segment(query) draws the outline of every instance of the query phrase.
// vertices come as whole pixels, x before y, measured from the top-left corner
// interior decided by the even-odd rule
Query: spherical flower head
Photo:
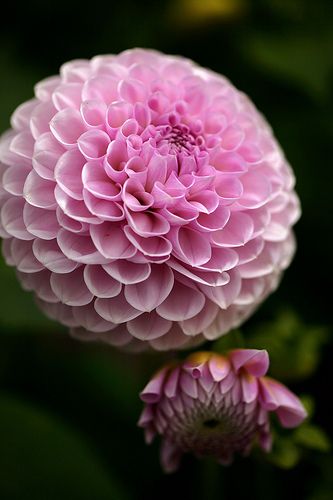
[[[139,426],[144,427],[147,444],[151,442],[156,434],[162,435],[161,464],[166,472],[172,472],[177,469],[183,452],[193,452],[197,457],[212,456],[222,464],[228,464],[232,462],[234,454],[248,455],[256,439],[263,450],[270,451],[272,440],[270,431],[269,412],[275,412],[282,426],[289,428],[297,426],[306,418],[306,412],[299,399],[282,384],[265,376],[269,363],[267,350],[239,349],[230,352],[226,357],[212,352],[199,352],[191,355],[183,362],[165,367],[152,378],[140,395],[145,405],[139,421]]]
[[[289,263],[295,249],[291,228],[299,216],[299,203],[294,191],[293,174],[267,123],[251,102],[224,77],[180,57],[165,55],[155,51],[135,49],[119,54],[69,62],[61,67],[60,74],[36,84],[34,98],[18,107],[11,119],[12,128],[0,138],[0,229],[6,262],[16,268],[23,287],[34,292],[40,306],[47,315],[70,327],[73,335],[88,340],[100,339],[113,344],[139,348],[147,344],[158,350],[188,346],[217,337],[240,324],[277,285],[282,271]]]

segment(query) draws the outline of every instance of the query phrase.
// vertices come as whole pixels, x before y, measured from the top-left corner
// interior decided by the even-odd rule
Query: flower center
[[[173,125],[158,125],[156,128],[156,134],[155,138],[158,149],[162,152],[178,154],[182,153],[186,155],[194,155],[205,149],[205,141],[202,135],[198,135],[191,130],[189,126],[180,123]]]

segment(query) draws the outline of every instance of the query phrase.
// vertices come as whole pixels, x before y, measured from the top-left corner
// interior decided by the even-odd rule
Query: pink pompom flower
[[[145,405],[139,421],[139,426],[144,428],[146,441],[150,443],[157,433],[162,436],[161,455],[161,464],[166,472],[172,472],[177,469],[182,455],[186,452],[193,452],[197,457],[210,456],[216,458],[222,465],[231,463],[236,452],[246,456],[257,439],[262,449],[267,452],[271,449],[272,439],[270,430],[269,413],[275,412],[283,427],[290,428],[298,426],[306,417],[306,412],[300,400],[282,384],[265,376],[269,363],[267,350],[237,349],[224,356],[211,352],[198,352],[191,355],[183,362],[165,367],[154,376],[141,393],[141,398]]]
[[[23,287],[34,292],[40,306],[48,316],[70,327],[73,335],[86,340],[100,339],[115,345],[143,346],[147,344],[158,350],[188,346],[217,337],[240,324],[277,285],[294,252],[294,242],[291,230],[300,213],[292,172],[269,126],[248,98],[234,87],[226,78],[181,57],[165,55],[152,50],[134,49],[115,55],[95,57],[91,60],[76,60],[62,65],[60,74],[36,84],[34,98],[18,107],[11,118],[12,128],[0,138],[0,230],[6,262],[16,268]]]

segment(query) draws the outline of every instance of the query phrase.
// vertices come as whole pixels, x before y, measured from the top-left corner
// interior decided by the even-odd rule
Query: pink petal
[[[55,183],[51,181],[41,178],[33,169],[26,179],[24,186],[23,195],[25,199],[29,204],[39,208],[48,209],[54,209],[56,206],[56,202],[54,192],[55,187]]]
[[[106,104],[102,101],[97,99],[87,100],[82,102],[80,110],[84,122],[88,127],[101,128],[103,127],[105,121],[107,108]]]
[[[142,312],[137,310],[130,305],[127,301],[122,292],[119,295],[111,299],[104,299],[100,298],[96,299],[95,304],[95,308],[97,312],[100,316],[106,320],[116,324],[120,324],[131,320],[142,314]]]
[[[118,95],[117,90],[117,79],[111,77],[103,76],[98,76],[90,78],[86,81],[83,87],[82,92],[82,101],[90,100],[94,100],[98,99],[108,104],[117,99]]]
[[[170,233],[169,237],[173,245],[174,251],[178,254],[180,259],[186,262],[192,266],[196,266],[204,264],[211,258],[211,248],[209,240],[203,234],[185,227],[179,227],[181,228],[176,228]]]
[[[59,159],[56,165],[54,173],[55,179],[58,184],[67,195],[77,200],[82,200],[83,198],[82,192],[83,186],[81,178],[83,167],[85,163],[85,160],[80,152],[76,150],[70,150],[64,153]]]
[[[33,235],[44,240],[50,240],[56,238],[58,231],[60,228],[56,215],[54,211],[46,211],[43,209],[32,206],[27,203],[24,205],[23,216],[24,223],[28,231]]]
[[[131,257],[135,254],[136,250],[124,233],[123,228],[111,222],[105,222],[102,224],[90,227],[91,238],[99,252],[107,259],[127,259]]]
[[[150,404],[156,403],[160,400],[162,393],[163,387],[167,373],[170,368],[167,367],[157,372],[154,376],[153,376],[149,382],[141,392],[140,395],[140,399],[144,402]]]
[[[247,215],[243,213],[239,212],[232,212],[228,221],[224,228],[222,230],[214,232],[211,237],[213,242],[218,246],[229,247],[236,247],[245,245],[251,238],[253,234],[253,228],[254,228],[252,219]]]
[[[86,128],[79,111],[71,108],[67,108],[58,112],[52,119],[50,123],[50,129],[54,136],[59,142],[65,146],[71,146],[75,145],[79,137],[85,132]]]
[[[108,175],[107,175],[103,166],[94,162],[87,162],[84,166],[82,172],[82,181],[85,189],[98,198],[113,201],[117,201],[121,199],[121,192],[122,188],[120,184],[113,182]]]
[[[11,241],[11,252],[13,263],[17,268],[20,271],[24,273],[35,273],[43,270],[44,267],[35,257],[32,250],[32,241],[22,241],[16,238]]]
[[[87,160],[94,160],[103,158],[106,154],[107,148],[110,142],[110,138],[107,133],[101,130],[96,129],[85,132],[81,135],[78,140],[78,146],[81,152]]]
[[[79,325],[83,327],[90,332],[106,332],[110,330],[110,322],[104,320],[99,316],[95,310],[92,301],[89,304],[73,308],[73,315]]]
[[[116,296],[120,293],[122,288],[122,284],[118,281],[114,279],[104,270],[102,266],[98,265],[86,265],[84,271],[84,279],[87,286],[91,293],[96,296],[100,298],[111,298]]]
[[[212,302],[207,299],[204,308],[195,316],[186,320],[180,322],[180,326],[185,334],[191,336],[195,336],[202,332],[206,328],[213,322],[218,310],[218,306]]]
[[[24,221],[23,216],[23,211],[25,204],[24,199],[17,197],[12,197],[6,201],[1,208],[1,222],[3,227],[6,232],[12,236],[21,240],[30,240],[35,237],[27,231]]]
[[[85,204],[89,211],[97,217],[102,221],[114,221],[114,222],[123,220],[125,217],[124,210],[121,204],[110,200],[106,200],[102,199],[96,197],[88,191],[84,189],[83,192],[83,196]]]
[[[129,226],[125,226],[124,231],[129,241],[139,250],[145,255],[153,257],[162,257],[169,256],[172,250],[172,246],[169,240],[161,236],[155,236],[147,238],[137,235]]]
[[[65,274],[69,273],[74,270],[78,266],[77,262],[69,259],[63,254],[58,245],[56,240],[46,241],[47,240],[35,239],[33,245],[33,251],[36,258],[47,268],[51,271],[61,274]]]
[[[102,256],[93,243],[90,236],[76,234],[61,228],[58,234],[57,241],[61,250],[69,259],[86,264],[106,264],[109,260]]]
[[[158,306],[157,309],[158,314],[164,318],[174,321],[182,321],[193,317],[201,311],[205,303],[205,298],[203,294],[198,291],[189,288],[179,283],[177,283],[163,303]]]
[[[166,334],[170,329],[172,325],[172,322],[162,318],[153,311],[153,312],[143,314],[138,317],[127,322],[127,327],[129,332],[136,338],[140,340],[153,340],[158,338]]]
[[[31,116],[30,123],[30,127],[33,137],[37,140],[39,136],[45,133],[50,133],[50,122],[54,116],[56,112],[56,110],[52,102],[48,101],[49,102],[43,102],[36,106],[33,111]]]
[[[38,137],[35,143],[34,154],[32,161],[33,167],[39,176],[45,179],[54,180],[54,170],[57,163],[60,157],[65,151],[64,147],[55,139],[51,132],[46,132]]]
[[[137,309],[144,312],[150,312],[157,307],[167,298],[173,287],[174,281],[174,277],[173,273],[169,267],[165,265],[155,265],[151,264],[151,273],[145,280],[140,283],[125,286],[125,297],[130,304]]]
[[[125,285],[129,285],[137,283],[143,282],[149,277],[150,273],[150,263],[144,263],[140,264],[131,262],[127,260],[118,260],[103,266],[104,270],[112,277]]]
[[[29,173],[32,168],[24,165],[20,166],[14,165],[5,170],[2,179],[2,185],[5,190],[10,194],[17,196],[22,196],[23,192],[24,184]]]
[[[63,83],[65,84],[58,85],[55,90],[52,94],[52,100],[54,105],[58,111],[66,108],[70,108],[79,109],[81,102],[81,96],[82,84],[78,83]]]
[[[72,306],[79,306],[88,304],[93,298],[93,296],[84,283],[82,268],[79,268],[70,273],[60,274],[52,273],[50,281],[52,290],[62,303]]]
[[[251,403],[256,400],[259,391],[258,386],[258,382],[257,378],[249,373],[247,373],[242,375],[240,379],[243,397],[243,401],[248,404]]]
[[[306,418],[307,414],[299,398],[283,385],[274,380],[267,377],[260,378],[260,391],[262,403],[262,406],[269,411],[276,411],[278,418],[283,426],[289,428],[298,426]]]
[[[34,146],[34,139],[30,131],[24,131],[15,135],[10,144],[10,151],[23,158],[31,160],[33,156]]]
[[[145,192],[145,190],[141,183],[137,180],[129,178],[124,184],[122,194],[122,198],[125,204],[130,210],[135,211],[145,211],[154,204],[154,200],[153,196],[149,193]]]
[[[56,185],[54,192],[55,198],[58,204],[61,209],[67,216],[76,220],[80,222],[84,222],[92,224],[98,224],[101,222],[100,219],[89,211],[84,201],[74,199],[62,190],[59,185]]]
[[[229,354],[229,358],[236,372],[238,372],[240,368],[244,368],[248,373],[256,377],[260,377],[266,374],[269,366],[269,359],[268,354],[266,350],[246,349],[238,349],[233,351]]]

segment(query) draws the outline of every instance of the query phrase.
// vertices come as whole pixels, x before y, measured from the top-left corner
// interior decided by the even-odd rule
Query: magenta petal
[[[162,394],[163,385],[165,380],[165,377],[167,372],[167,368],[157,372],[154,376],[141,392],[140,395],[140,399],[146,403],[151,403],[149,404],[155,403],[159,400]]]
[[[73,306],[80,306],[85,305],[91,302],[93,298],[93,296],[84,283],[82,268],[79,268],[72,272],[65,274],[58,274],[52,273],[50,282],[53,291],[62,303]]]
[[[243,368],[250,374],[257,377],[260,377],[266,374],[269,366],[269,359],[268,354],[266,350],[246,349],[238,349],[232,351],[229,355],[229,357],[235,370],[237,371],[241,368]]]
[[[201,292],[185,286],[180,283],[177,283],[163,303],[158,306],[157,309],[158,314],[166,319],[174,321],[182,321],[193,317],[201,311],[205,303],[205,297]]]
[[[299,398],[290,391],[285,386],[274,380],[266,377],[260,378],[260,391],[262,403],[262,406],[269,411],[276,411],[278,418],[283,426],[289,428],[295,427],[301,423],[306,418],[307,414]]]

